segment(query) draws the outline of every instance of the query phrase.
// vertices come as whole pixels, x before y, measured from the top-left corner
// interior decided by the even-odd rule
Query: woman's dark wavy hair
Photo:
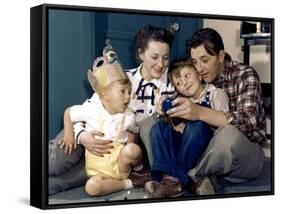
[[[142,52],[146,50],[147,46],[150,41],[156,41],[165,43],[169,45],[169,47],[171,47],[173,39],[173,34],[169,31],[163,28],[157,27],[150,25],[146,25],[144,26],[138,30],[134,36],[134,40],[136,48],[136,58],[139,63],[140,63],[139,54],[139,50]]]
[[[190,52],[190,51],[192,48],[196,48],[201,45],[203,44],[204,47],[208,54],[213,55],[218,55],[221,50],[224,50],[224,44],[221,36],[216,30],[209,28],[203,28],[194,33],[190,39],[188,40],[186,40],[186,53],[187,57],[191,57]],[[230,60],[230,56],[226,53],[225,57],[226,57],[227,60]]]

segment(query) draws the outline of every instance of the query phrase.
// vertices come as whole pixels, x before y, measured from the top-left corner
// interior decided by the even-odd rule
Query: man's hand
[[[167,114],[171,117],[176,117],[194,121],[195,120],[200,120],[200,110],[201,106],[190,101],[188,98],[184,97],[178,97],[173,101],[173,105],[174,107],[168,111],[167,110]]]
[[[84,132],[80,134],[80,143],[91,153],[98,156],[103,157],[104,154],[109,154],[110,152],[110,151],[113,147],[112,141],[106,140],[101,140],[96,138],[96,136],[103,136],[103,134],[99,132],[96,133]]]

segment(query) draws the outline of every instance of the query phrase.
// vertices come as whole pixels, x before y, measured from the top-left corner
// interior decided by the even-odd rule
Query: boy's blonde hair
[[[176,77],[177,78],[181,76],[181,70],[186,67],[195,70],[195,72],[197,72],[191,60],[192,59],[180,58],[182,59],[177,59],[172,61],[171,65],[169,66],[168,73],[168,77],[170,82],[174,85],[173,78],[174,77]]]
[[[113,85],[113,83],[117,83],[122,86],[126,87],[130,87],[131,89],[132,85],[132,84],[130,80],[128,79],[119,79],[121,80],[117,80],[112,82],[108,85],[105,87],[100,91],[99,92],[100,96],[104,91],[110,90]]]

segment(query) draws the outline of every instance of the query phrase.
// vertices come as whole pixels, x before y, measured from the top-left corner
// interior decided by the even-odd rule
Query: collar
[[[232,77],[231,79],[231,69],[233,65],[233,61],[226,61],[224,67],[224,69],[221,76],[223,75],[224,76],[224,80],[229,81],[231,81]]]
[[[228,81],[232,81],[232,71],[233,63],[235,62],[231,61],[225,61],[224,66],[224,68],[222,72],[213,82],[213,84],[222,83],[220,82]]]
[[[198,99],[194,99],[193,97],[190,97],[190,100],[194,103],[199,103],[205,100],[205,97],[208,91],[209,92],[216,90],[216,87],[212,84],[210,84],[206,83],[205,86],[204,90],[202,91]]]
[[[98,114],[102,116],[103,119],[113,118],[121,116],[124,113],[118,113],[113,115],[109,114],[109,113],[104,107],[98,94],[96,92],[93,96],[93,99],[92,100],[94,104],[98,107]]]

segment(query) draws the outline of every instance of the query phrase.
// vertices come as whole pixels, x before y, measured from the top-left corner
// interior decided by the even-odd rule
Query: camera
[[[175,117],[171,118],[167,115],[167,111],[171,109],[172,107],[173,109],[173,103],[172,105],[173,100],[178,96],[174,97],[169,97],[165,99],[162,103],[162,109],[165,114],[164,117],[163,117],[166,122],[171,122],[173,126],[176,126],[182,122],[186,122],[186,120],[181,118],[177,118]]]
[[[172,101],[173,103],[174,98],[170,97],[166,98],[162,103],[162,109],[164,113],[165,113],[173,107]]]

